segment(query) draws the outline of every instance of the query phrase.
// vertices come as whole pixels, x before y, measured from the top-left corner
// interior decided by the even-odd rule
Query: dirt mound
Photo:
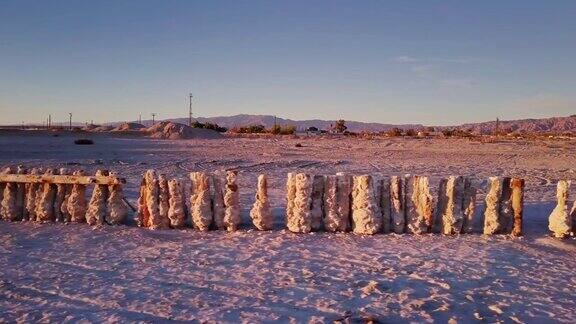
[[[152,138],[169,139],[213,139],[222,138],[223,136],[219,133],[213,130],[194,128],[183,124],[163,121],[156,124],[148,128],[147,131]]]
[[[144,125],[137,123],[122,123],[110,131],[116,132],[131,131],[138,131],[142,130],[146,128]]]

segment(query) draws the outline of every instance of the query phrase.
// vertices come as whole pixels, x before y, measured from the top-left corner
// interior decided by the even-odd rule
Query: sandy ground
[[[245,224],[241,231],[234,233],[218,232],[200,233],[191,229],[152,231],[129,226],[91,228],[87,225],[0,223],[0,321],[102,322],[127,321],[162,322],[167,320],[230,322],[330,322],[336,320],[359,321],[372,318],[387,322],[456,320],[463,323],[476,320],[514,322],[576,322],[576,240],[557,241],[547,235],[547,217],[554,205],[555,184],[558,179],[576,180],[576,141],[520,141],[483,144],[466,140],[398,139],[378,140],[336,139],[278,139],[160,140],[94,135],[95,146],[75,146],[71,135],[52,136],[5,132],[0,134],[0,165],[23,163],[28,166],[82,168],[91,172],[101,168],[117,171],[127,179],[126,194],[135,203],[141,174],[150,167],[173,177],[186,178],[189,171],[200,170],[236,169],[240,171],[241,199]],[[434,191],[441,177],[456,174],[473,176],[482,186],[489,175],[511,175],[527,179],[525,213],[525,237],[516,239],[503,236],[464,235],[459,237],[395,235],[358,236],[351,234],[318,233],[298,235],[283,231],[284,183],[288,171],[301,171],[326,174],[338,172],[430,175]],[[258,173],[269,173],[276,227],[273,232],[256,232],[249,223],[249,214]],[[479,193],[478,213],[482,213],[484,190]]]

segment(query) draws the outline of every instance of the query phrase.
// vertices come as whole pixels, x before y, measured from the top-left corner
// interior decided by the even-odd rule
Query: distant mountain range
[[[506,121],[500,121],[498,126],[500,130],[507,132],[532,133],[552,133],[556,134],[569,133],[576,134],[576,114],[568,117],[556,117],[537,119],[526,119]],[[460,128],[468,129],[475,133],[486,134],[492,133],[496,126],[496,121],[489,122],[475,123],[461,125]]]
[[[200,117],[194,119],[202,123],[211,122],[229,128],[252,125],[263,125],[267,128],[272,127],[275,123],[278,125],[290,125],[295,126],[300,130],[304,130],[310,127],[316,127],[319,129],[328,129],[335,124],[335,120],[322,120],[318,119],[306,120],[294,120],[281,118],[268,115],[255,115],[241,114],[241,115],[218,117],[207,117],[209,118]],[[425,126],[419,124],[406,124],[400,125],[376,123],[371,123],[352,121],[346,121],[346,125],[350,131],[378,131],[387,130],[394,127],[407,128],[421,128]],[[170,120],[181,123],[188,123],[188,118],[179,118]]]
[[[294,120],[281,118],[268,115],[256,115],[240,114],[240,115],[216,117],[199,117],[194,119],[202,123],[208,122],[215,123],[221,126],[229,128],[252,125],[263,125],[269,128],[275,124],[282,125],[291,125],[296,126],[299,130],[303,130],[309,127],[316,127],[320,129],[328,129],[336,122],[333,120],[322,120],[318,119],[306,120]],[[505,121],[500,121],[499,125],[499,129],[506,132],[557,133],[571,133],[576,134],[576,114],[568,117],[557,117],[537,119],[528,119]],[[363,131],[369,131],[373,132],[386,131],[392,128],[397,127],[403,129],[422,129],[428,126],[420,124],[396,124],[370,123],[354,121],[346,121],[346,125],[350,131],[356,132]],[[456,128],[466,129],[475,133],[484,134],[490,134],[495,130],[496,124],[495,120],[489,122],[473,123],[451,126],[434,126],[439,129]],[[188,118],[175,118],[167,120],[187,124]],[[147,126],[150,121],[143,121]]]

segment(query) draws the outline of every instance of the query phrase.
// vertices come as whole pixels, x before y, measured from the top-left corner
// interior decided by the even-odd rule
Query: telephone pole
[[[152,115],[152,125],[156,124],[155,123],[155,118],[156,114],[154,113],[150,114]]]
[[[138,121],[139,119],[139,124],[142,124],[142,117],[140,112],[139,117],[139,118]]]
[[[69,130],[72,130],[72,113],[69,113]]]
[[[192,100],[193,96],[192,93],[189,93],[189,126],[192,126]]]

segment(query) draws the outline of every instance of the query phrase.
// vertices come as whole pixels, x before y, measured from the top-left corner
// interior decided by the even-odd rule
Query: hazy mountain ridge
[[[565,117],[555,117],[536,119],[527,119],[503,121],[499,121],[499,129],[505,132],[532,133],[576,133],[576,115]],[[473,123],[460,125],[462,128],[470,130],[475,133],[487,134],[493,132],[496,126],[496,121],[489,122]]]
[[[333,120],[310,119],[312,120],[295,120],[277,117],[269,115],[256,115],[240,114],[240,115],[216,117],[199,117],[194,119],[202,123],[211,122],[229,128],[251,125],[261,124],[268,128],[273,126],[275,122],[279,125],[291,125],[296,126],[300,131],[309,127],[316,127],[320,129],[328,129],[337,121]],[[356,132],[361,131],[381,131],[390,129],[394,127],[406,128],[421,128],[425,126],[418,124],[402,124],[402,125],[378,123],[370,123],[346,120],[346,124],[348,130]],[[176,122],[187,123],[188,118],[169,119]]]
[[[568,117],[555,117],[536,119],[527,119],[500,121],[499,129],[506,132],[549,133],[576,133],[576,114]],[[266,115],[254,115],[243,114],[239,115],[215,117],[200,117],[194,119],[203,123],[208,122],[217,123],[218,125],[230,128],[241,126],[260,124],[269,127],[274,125],[274,116]],[[421,129],[427,127],[421,124],[400,124],[370,123],[346,120],[347,129],[354,132],[365,131],[385,131],[395,127],[406,129]],[[282,118],[276,118],[276,123],[280,125],[293,125],[300,129],[305,129],[313,126],[322,129],[329,129],[335,122],[335,120],[323,120],[319,119],[303,120],[294,120]],[[494,132],[496,121],[488,121],[490,122],[469,123],[453,126],[434,126],[441,129],[450,128],[457,128],[468,129],[475,133],[488,134]],[[169,119],[181,123],[188,123],[188,118]]]
[[[565,117],[555,117],[535,119],[505,120],[500,120],[499,129],[504,132],[535,133],[569,133],[576,134],[576,115]],[[208,122],[215,123],[221,126],[229,128],[261,124],[268,128],[273,126],[275,122],[274,116],[268,115],[259,115],[239,114],[241,115],[212,117],[198,117],[193,119],[203,123]],[[371,123],[346,120],[346,124],[349,130],[354,132],[367,131],[373,132],[386,131],[392,128],[396,127],[404,129],[414,129],[418,130],[428,127],[421,124],[399,124]],[[323,120],[319,119],[303,120],[295,120],[276,117],[276,123],[279,125],[291,125],[296,126],[299,130],[303,130],[309,127],[316,127],[320,129],[329,129],[335,122],[335,120]],[[484,134],[491,134],[495,129],[496,121],[487,121],[489,122],[469,123],[451,126],[432,126],[438,129],[458,128],[472,131],[473,133]],[[167,120],[187,124],[189,118],[172,118]],[[146,120],[142,122],[146,125],[151,125],[151,120]],[[108,123],[114,125],[121,123]]]

